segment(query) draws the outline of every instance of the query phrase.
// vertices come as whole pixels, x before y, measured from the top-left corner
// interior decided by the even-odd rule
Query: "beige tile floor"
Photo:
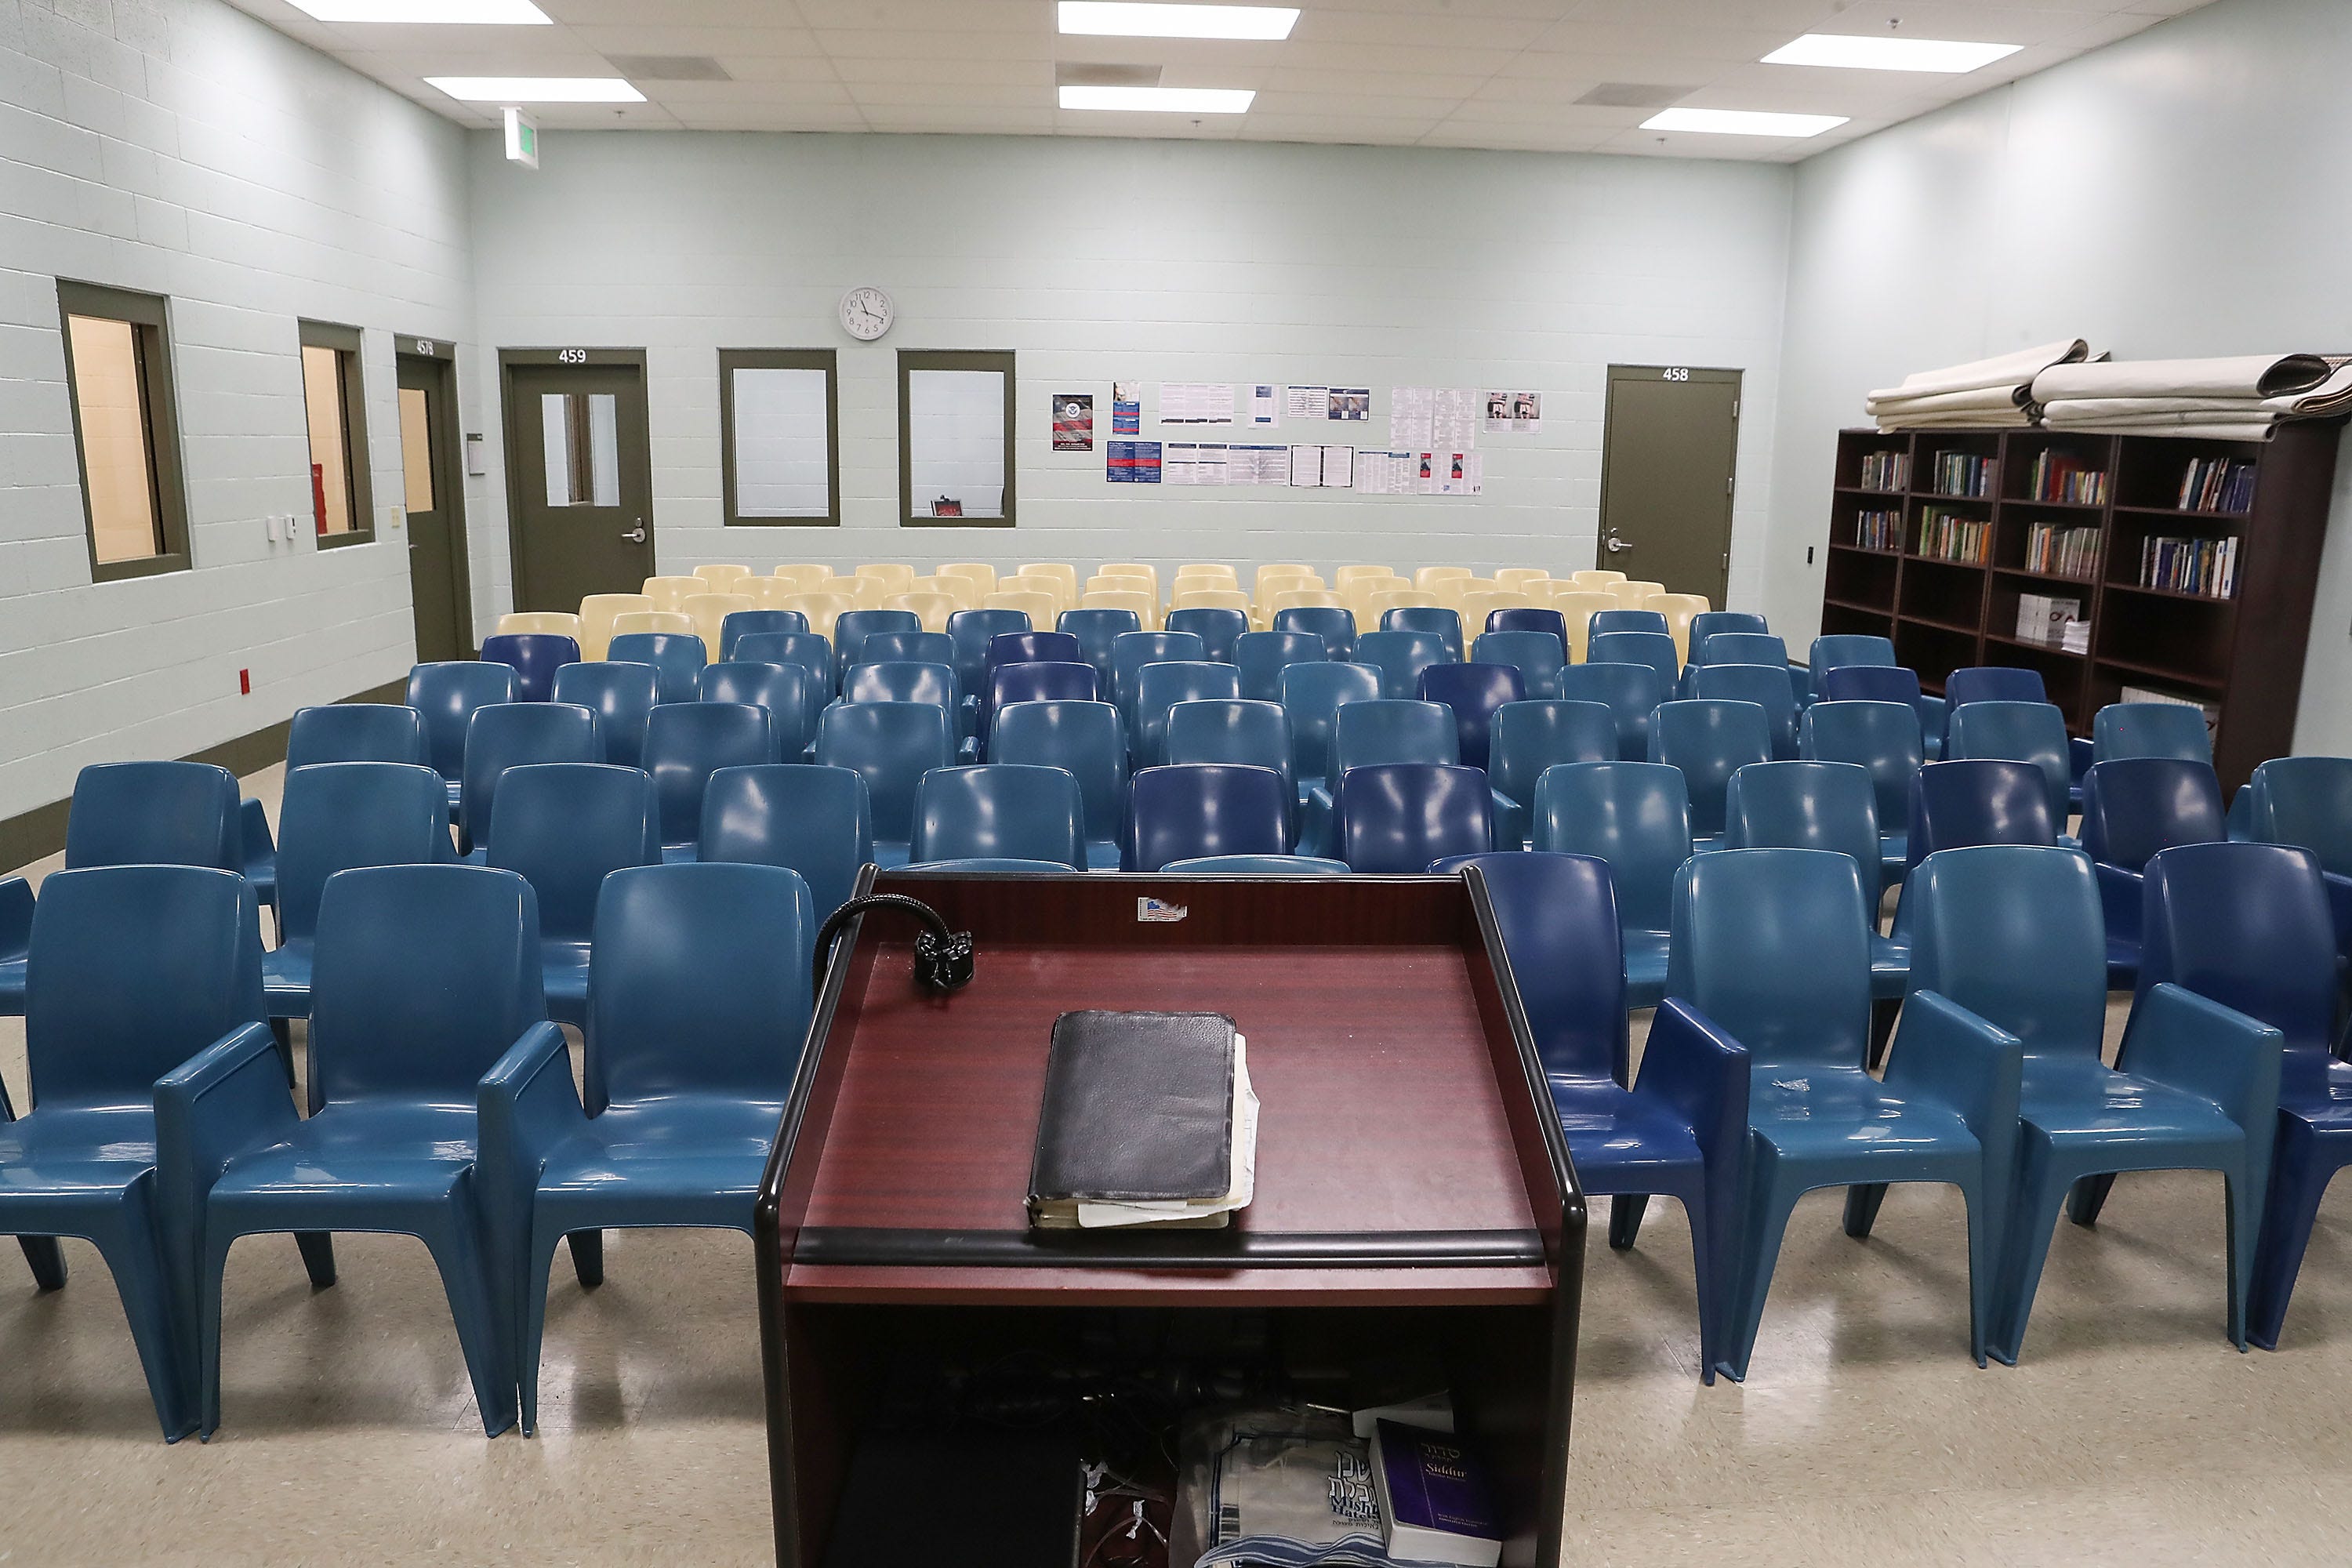
[[[1657,1204],[1633,1255],[1606,1249],[1604,1203],[1593,1215],[1574,1430],[1567,1562],[1580,1568],[1747,1564],[1996,1565],[2346,1564],[2352,1552],[2352,1212],[2323,1215],[2281,1353],[2235,1354],[2221,1336],[2221,1200],[2218,1178],[2156,1174],[2121,1181],[2096,1233],[2060,1227],[2021,1367],[1977,1369],[1966,1356],[1965,1245],[1958,1200],[1943,1190],[1895,1188],[1868,1244],[1843,1237],[1834,1193],[1809,1198],[1792,1225],[1748,1384],[1697,1384],[1687,1232],[1672,1205]],[[607,1238],[608,1284],[590,1296],[558,1264],[538,1438],[482,1439],[436,1279],[420,1246],[394,1238],[342,1237],[339,1286],[313,1293],[284,1238],[243,1243],[228,1266],[222,1433],[211,1445],[160,1443],[110,1280],[88,1247],[67,1244],[74,1278],[66,1292],[37,1296],[13,1248],[0,1249],[0,1562],[8,1564],[735,1564],[767,1561],[768,1523],[751,1247],[740,1237],[628,1232]],[[0,1072],[23,1090],[22,1026],[0,1025]]]

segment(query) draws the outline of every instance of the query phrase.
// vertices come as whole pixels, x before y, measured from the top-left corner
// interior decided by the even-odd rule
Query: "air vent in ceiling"
[[[1140,65],[1057,62],[1055,71],[1056,86],[1141,87],[1156,87],[1160,83],[1163,67],[1154,65]]]
[[[1603,82],[1573,101],[1580,105],[1638,109],[1662,108],[1676,103],[1696,89],[1685,87],[1636,83]]]
[[[672,55],[607,55],[608,63],[624,77],[634,81],[707,81],[733,79],[716,59],[709,57]]]

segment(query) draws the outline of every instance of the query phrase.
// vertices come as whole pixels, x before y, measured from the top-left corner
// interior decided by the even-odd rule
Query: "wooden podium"
[[[1487,1456],[1507,1533],[1506,1563],[1558,1564],[1586,1214],[1481,882],[1465,878],[1187,879],[1149,875],[996,876],[866,869],[859,889],[909,894],[975,938],[976,978],[949,998],[918,994],[912,977],[913,920],[884,910],[853,923],[830,969],[761,1190],[755,1228],[777,1559],[788,1568],[820,1568],[849,1458],[881,1384],[949,1344],[1066,1345],[1080,1313],[1131,1314],[1181,1329],[1184,1314],[1244,1312],[1275,1328],[1268,1343],[1412,1344],[1442,1360],[1463,1426]],[[1263,1103],[1255,1200],[1230,1229],[1150,1234],[1032,1233],[1024,1207],[1049,1036],[1057,1015],[1084,1008],[1223,1011],[1247,1039],[1250,1074]]]

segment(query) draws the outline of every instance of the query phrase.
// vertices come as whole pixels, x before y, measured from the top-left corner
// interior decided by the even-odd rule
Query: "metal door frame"
[[[394,433],[399,435],[398,397],[404,361],[428,365],[433,373],[425,390],[428,402],[428,445],[437,420],[445,437],[433,457],[437,511],[449,520],[451,550],[450,586],[454,621],[458,632],[461,658],[475,658],[478,648],[470,578],[470,546],[463,451],[464,436],[458,415],[457,345],[449,341],[412,334],[394,337]],[[403,531],[410,549],[414,549],[413,523],[407,514],[404,479],[402,492]],[[412,566],[412,625],[416,616]]]
[[[1604,367],[1603,426],[1601,435],[1602,470],[1596,513],[1595,569],[1610,569],[1610,563],[1604,558],[1608,536],[1609,461],[1609,420],[1619,372],[1654,371],[1663,381],[1665,370],[1680,369],[1712,379],[1727,376],[1733,390],[1731,468],[1724,499],[1725,544],[1721,590],[1708,597],[1719,610],[1728,592],[1730,549],[1735,524],[1738,439],[1744,403],[1744,371],[1743,367],[1623,363],[1611,363]]]
[[[650,389],[646,349],[564,347],[530,349],[499,349],[500,410],[507,497],[511,599],[520,597],[518,590],[526,574],[520,514],[520,469],[512,456],[522,445],[513,387],[514,371],[525,367],[592,368],[628,367],[635,370],[647,416],[646,531],[647,563],[650,568],[656,558],[651,465]]]

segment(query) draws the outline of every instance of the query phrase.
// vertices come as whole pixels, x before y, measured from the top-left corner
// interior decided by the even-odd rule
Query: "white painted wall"
[[[1798,647],[1818,624],[1822,564],[1805,565],[1805,549],[1826,541],[1834,431],[1863,423],[1862,395],[1910,372],[2078,334],[2122,359],[2352,348],[2352,303],[2343,259],[2352,244],[2352,205],[2343,200],[2352,133],[2341,111],[2342,83],[2352,79],[2352,7],[2338,0],[2224,0],[2035,76],[1798,165],[1764,609]],[[2296,735],[2298,750],[2352,752],[2352,546],[2346,540],[2352,464],[2344,464],[2323,568]]]
[[[310,517],[309,458],[296,324],[301,317],[362,327],[373,489],[380,507],[401,498],[392,333],[471,340],[464,132],[215,0],[0,0],[0,817],[65,797],[79,767],[94,761],[183,755],[284,719],[300,703],[335,700],[400,677],[414,657],[405,534],[321,552],[308,540],[272,543],[262,521],[274,512]],[[194,570],[97,586],[91,584],[55,289],[59,276],[169,296]],[[254,694],[238,696],[238,668],[251,669]]]
[[[503,164],[495,138],[473,138],[478,323],[487,366],[498,347],[641,346],[648,353],[656,544],[665,573],[706,562],[1025,560],[1215,560],[1591,565],[1608,363],[1725,364],[1747,370],[1731,604],[1759,597],[1790,174],[1781,166],[1578,156],[1221,142],[631,132],[546,133],[539,173]],[[1145,384],[1145,438],[1158,437],[1155,384],[1163,380],[1334,384],[1374,390],[1370,426],[1282,425],[1276,438],[1386,446],[1391,386],[1538,388],[1546,395],[1541,433],[1485,437],[1486,494],[1445,500],[1250,488],[1112,487],[1103,477],[1114,378]],[[839,348],[844,525],[839,530],[722,528],[716,350],[724,346]],[[898,527],[896,350],[905,347],[1017,351],[1017,530]],[[838,296],[861,283],[892,294],[899,322],[878,344],[856,344],[837,325]],[[1050,451],[1049,397],[1060,390],[1095,394],[1097,448],[1090,455]],[[478,531],[502,532],[502,480],[475,510]]]

